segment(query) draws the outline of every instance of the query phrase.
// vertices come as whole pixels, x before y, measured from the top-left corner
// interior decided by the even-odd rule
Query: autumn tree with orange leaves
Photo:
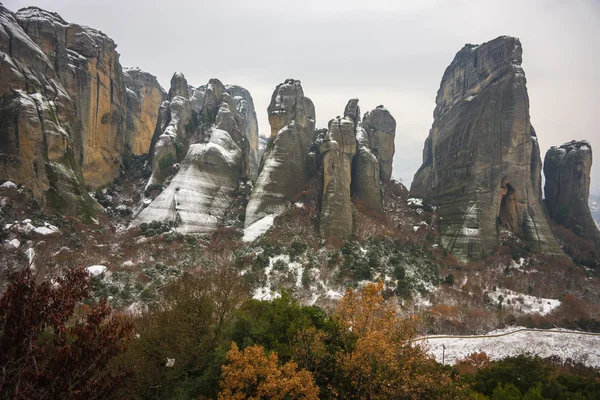
[[[254,400],[264,399],[283,400],[293,400],[297,399],[314,400],[318,399],[319,389],[315,384],[311,373],[303,369],[299,371],[297,365],[294,361],[290,361],[283,365],[278,366],[278,356],[274,352],[267,356],[262,346],[256,345],[248,347],[241,352],[234,341],[227,355],[227,364],[222,366],[222,372],[221,389],[218,398],[222,400],[241,400],[245,399]]]
[[[462,384],[453,378],[447,370],[441,367],[419,346],[410,342],[415,336],[415,320],[399,315],[397,305],[390,301],[385,301],[382,295],[384,284],[380,281],[375,284],[368,284],[360,290],[349,289],[341,300],[334,316],[341,330],[345,350],[338,353],[337,359],[341,372],[337,390],[340,398],[351,399],[451,399],[462,398],[464,391]]]

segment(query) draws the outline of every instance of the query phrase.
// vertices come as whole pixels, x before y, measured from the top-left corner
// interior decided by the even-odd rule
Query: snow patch
[[[86,268],[86,269],[91,276],[98,276],[106,272],[107,269],[106,266],[102,265],[94,265]]]
[[[561,302],[559,300],[546,298],[537,297],[517,292],[507,289],[499,289],[488,293],[489,299],[495,302],[500,302],[499,299],[502,295],[502,302],[503,306],[509,308],[526,313],[538,313],[541,315],[545,315],[551,312],[555,309],[560,306]]]
[[[242,240],[244,242],[252,242],[269,230],[273,226],[275,214],[270,214],[254,222],[244,229],[244,234]]]
[[[410,198],[407,200],[407,204],[410,205],[415,206],[419,206],[419,207],[423,206],[423,199],[417,198]]]
[[[7,189],[16,189],[17,187],[17,185],[11,181],[7,181],[0,185],[0,188]]]

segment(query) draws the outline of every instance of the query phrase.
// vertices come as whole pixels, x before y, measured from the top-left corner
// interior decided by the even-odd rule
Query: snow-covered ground
[[[498,289],[495,291],[489,291],[489,298],[495,303],[500,303],[500,296],[502,296],[502,306],[526,313],[538,313],[541,315],[546,315],[562,304],[559,300],[546,298],[537,297],[517,292],[507,289]]]
[[[528,352],[543,357],[558,356],[563,360],[570,359],[594,367],[600,367],[600,335],[560,329],[544,330],[537,330],[520,327],[512,327],[494,331],[482,336],[430,336],[416,340],[416,344],[424,343],[429,353],[439,362],[442,363],[442,356],[445,364],[453,365],[459,360],[475,352],[485,352],[491,359],[496,360],[509,356],[514,356]]]

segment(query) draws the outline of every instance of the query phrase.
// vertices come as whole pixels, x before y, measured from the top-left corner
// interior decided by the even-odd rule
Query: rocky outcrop
[[[395,120],[383,106],[365,114],[366,122],[369,124],[370,134],[363,128],[365,120],[361,120],[358,99],[351,99],[346,106],[343,118],[339,116],[330,121],[320,146],[320,153],[322,160],[324,185],[321,210],[320,229],[322,237],[336,236],[342,238],[349,237],[353,232],[353,202],[363,211],[383,213],[382,188],[384,178],[389,180],[389,176],[380,174],[380,167],[388,168],[391,175],[391,164],[394,153],[393,138],[395,134]],[[392,143],[383,143],[391,137]],[[383,154],[380,160],[376,154]],[[379,153],[378,148],[384,150]]]
[[[125,142],[126,91],[122,70],[114,41],[101,32],[94,29],[66,22],[57,14],[34,7],[20,9],[16,14],[16,18],[25,31],[51,61],[53,67],[60,81],[75,104],[78,127],[78,132],[73,137],[75,159],[81,166],[86,185],[95,188],[109,183],[119,175]]]
[[[545,155],[544,164],[545,186],[544,185],[545,201],[548,212],[553,221],[570,229],[580,236],[592,241],[596,248],[600,250],[600,231],[593,220],[588,203],[590,186],[590,178],[592,163],[592,147],[587,141],[573,141],[557,147],[551,147]]]
[[[234,99],[219,80],[211,79],[208,84],[197,89],[190,88],[182,74],[176,73],[172,78],[168,101],[163,104],[161,115],[163,131],[154,145],[153,172],[147,188],[147,192],[160,185],[167,187],[154,199],[148,198],[144,200],[146,207],[139,212],[134,221],[135,225],[157,221],[174,224],[177,231],[183,233],[209,233],[222,224],[225,216],[230,208],[234,194],[249,175],[249,141],[246,136],[246,120],[240,112],[242,108],[240,99]]]
[[[328,130],[320,147],[320,152],[322,156],[324,184],[320,224],[321,236],[326,237],[334,236],[344,238],[352,234],[353,228],[352,206],[350,188],[351,183],[352,161],[356,151],[355,122],[352,118],[346,116],[342,118],[338,116],[330,121],[328,125]]]
[[[395,146],[394,142],[395,136],[396,122],[389,112],[384,106],[381,105],[371,111],[366,113],[363,118],[362,125],[367,135],[371,151],[377,159],[379,163],[380,179],[383,184],[390,181],[392,174],[392,168],[393,158],[395,151]]]
[[[195,103],[191,100],[200,96],[203,100],[203,93],[188,87],[187,81],[182,73],[175,73],[172,78],[167,101],[163,102],[159,110],[157,124],[150,148],[150,152],[152,163],[152,174],[146,186],[147,189],[161,186],[166,178],[173,175],[173,166],[181,162],[186,155],[191,139],[195,132],[197,123],[192,114],[199,115],[201,105],[191,109]]]
[[[236,85],[226,85],[225,88],[226,92],[235,100],[237,110],[246,122],[245,123],[245,136],[249,143],[249,175],[250,179],[255,180],[257,179],[260,160],[259,149],[259,144],[258,123],[253,100],[251,94],[243,87]]]
[[[521,67],[522,49],[518,39],[504,36],[478,46],[467,45],[459,51],[445,72],[436,99],[433,124],[423,152],[423,164],[416,173],[411,189],[411,193],[431,199],[438,205],[443,245],[454,254],[462,258],[477,259],[484,257],[496,247],[504,233],[516,235],[527,242],[532,250],[559,253],[559,248],[546,222],[541,204],[540,154],[535,133],[531,125],[525,75]]]
[[[124,77],[127,95],[126,126],[126,133],[125,140],[126,146],[131,153],[135,155],[147,154],[150,149],[153,136],[156,129],[160,108],[163,101],[166,100],[166,93],[157,81],[156,77],[138,68],[124,68]]]
[[[271,133],[268,146],[262,157],[259,173],[246,210],[245,222],[246,226],[264,217],[282,212],[299,192],[303,189],[309,179],[309,148],[315,137],[315,111],[313,103],[309,98],[305,97],[300,81],[292,79],[288,79],[276,87],[267,110],[271,129]]]
[[[55,210],[67,212],[78,212],[88,216],[93,213],[97,205],[86,192],[81,170],[77,162],[75,140],[78,125],[75,116],[75,105],[62,84],[51,60],[23,30],[14,15],[0,4],[0,88],[0,179],[10,180],[31,188],[35,197]]]

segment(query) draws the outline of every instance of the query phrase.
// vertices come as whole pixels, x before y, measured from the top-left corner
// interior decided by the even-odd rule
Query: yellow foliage
[[[405,399],[444,398],[451,399],[460,398],[464,394],[463,387],[452,379],[449,372],[442,369],[419,346],[411,344],[411,339],[415,337],[414,321],[399,315],[397,305],[383,299],[383,282],[369,284],[360,290],[349,289],[339,304],[336,315],[337,321],[345,330],[349,350],[338,353],[338,362],[352,390],[344,397],[379,399],[400,398]],[[353,348],[349,347],[353,337],[356,341]]]
[[[277,353],[272,353],[267,357],[262,346],[255,345],[240,351],[236,344],[232,343],[231,349],[227,354],[228,364],[222,366],[221,392],[217,398],[234,400],[283,399],[302,399],[309,400],[318,399],[319,388],[315,385],[312,374],[304,369],[300,370],[295,362],[291,361],[279,367]]]

